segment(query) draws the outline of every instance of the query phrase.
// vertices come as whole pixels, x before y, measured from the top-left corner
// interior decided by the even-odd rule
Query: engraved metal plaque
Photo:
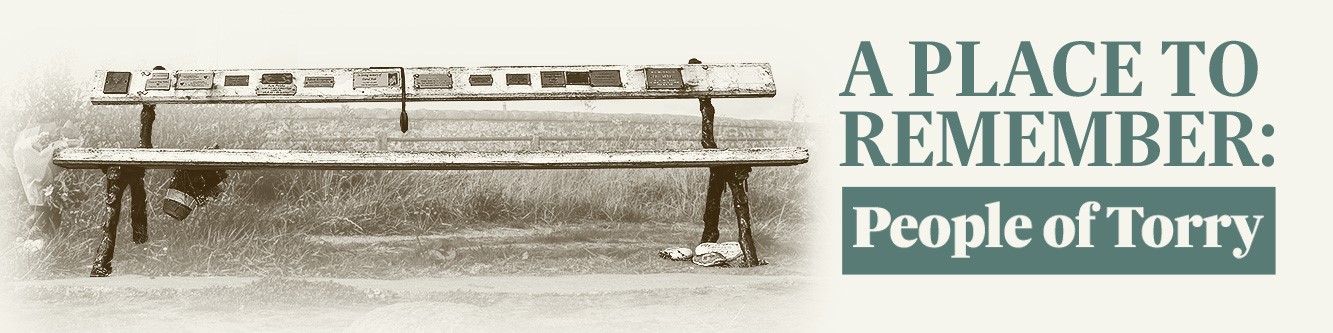
[[[645,68],[646,82],[646,88],[651,89],[679,89],[684,88],[684,84],[682,74],[680,68]]]
[[[224,78],[224,86],[248,86],[250,75],[225,75]]]
[[[531,74],[506,74],[506,85],[531,85]]]
[[[622,87],[622,82],[619,70],[594,70],[589,72],[590,81],[592,86],[597,87]]]
[[[296,85],[292,84],[266,84],[262,83],[257,86],[255,91],[256,95],[266,96],[277,95],[287,95],[285,96],[295,95],[297,91]]]
[[[353,88],[397,87],[400,82],[399,72],[356,72],[353,76]]]
[[[589,72],[575,72],[571,71],[566,73],[566,85],[591,85]]]
[[[335,81],[334,77],[330,76],[308,76],[303,78],[303,87],[308,88],[330,88],[335,87]]]
[[[491,86],[494,80],[492,75],[469,75],[469,85],[474,86]]]
[[[294,84],[294,79],[292,73],[270,73],[268,74],[262,74],[260,84]]]
[[[452,76],[449,72],[442,74],[414,74],[415,88],[420,89],[452,89]]]
[[[563,71],[543,71],[540,73],[541,77],[541,83],[542,87],[566,87],[566,73]]]
[[[175,89],[180,90],[206,90],[213,89],[214,85],[214,73],[178,73],[176,82]]]
[[[132,73],[128,72],[107,72],[106,75],[103,90],[102,89],[103,94],[124,94],[128,93]]]
[[[161,72],[150,73],[150,76],[145,85],[145,90],[170,90],[171,84],[169,73]]]

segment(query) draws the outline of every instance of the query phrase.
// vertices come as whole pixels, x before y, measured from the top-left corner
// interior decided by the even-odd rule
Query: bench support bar
[[[763,263],[758,257],[751,231],[751,219],[748,198],[748,179],[751,168],[747,166],[710,167],[703,216],[703,231],[700,242],[717,242],[720,235],[718,228],[722,190],[729,188],[732,194],[732,202],[737,220],[738,234],[738,241],[742,249],[741,262],[736,266],[747,267],[759,266]],[[715,109],[711,102],[711,98],[698,98],[701,117],[701,144],[704,149],[717,149],[714,133]],[[701,64],[698,59],[690,59],[689,64]]]
[[[718,225],[720,210],[720,202],[723,191],[726,189],[727,179],[718,168],[710,168],[703,217],[704,232],[699,243],[712,242],[716,242],[720,236],[718,229]]]
[[[118,227],[121,213],[122,200],[125,189],[135,182],[141,187],[143,170],[135,168],[125,168],[112,166],[104,169],[105,177],[105,195],[104,200],[108,217],[101,228],[105,236],[100,243],[98,254],[93,264],[90,276],[95,277],[105,277],[111,274],[112,270],[111,263],[113,259]],[[133,210],[137,206],[133,205],[131,215],[135,215]]]
[[[741,246],[743,251],[742,261],[738,266],[747,267],[757,266],[763,264],[758,257],[751,231],[751,221],[748,197],[748,178],[751,168],[747,167],[711,167],[703,217],[704,229],[700,242],[717,242],[720,236],[719,227],[720,203],[723,190],[729,188],[732,194],[732,202],[737,221],[738,233],[738,242]]]
[[[144,187],[144,169],[136,167],[108,166],[103,168],[106,182],[106,193],[105,204],[107,205],[108,219],[103,226],[104,238],[100,244],[99,251],[90,273],[90,277],[105,277],[110,275],[112,271],[111,262],[114,256],[116,238],[124,192],[127,188],[130,193],[130,220],[132,232],[132,241],[138,245],[148,242],[148,232],[146,194]],[[139,148],[153,148],[152,135],[156,114],[156,105],[146,104],[141,107]]]
[[[738,237],[743,253],[741,267],[752,267],[761,265],[755,246],[751,231],[751,220],[748,199],[748,179],[750,167],[735,167],[729,168],[731,173],[730,177],[729,188],[732,193],[732,202],[734,207],[738,230]]]

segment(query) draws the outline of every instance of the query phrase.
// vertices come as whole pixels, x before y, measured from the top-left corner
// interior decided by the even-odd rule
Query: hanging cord
[[[400,101],[401,105],[400,118],[400,131],[405,134],[409,128],[409,120],[406,107],[407,103],[407,96],[405,68],[401,67],[370,67],[370,69],[397,69],[400,73],[399,81],[400,91]]]

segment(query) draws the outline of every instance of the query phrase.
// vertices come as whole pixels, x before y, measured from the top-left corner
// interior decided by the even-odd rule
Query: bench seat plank
[[[420,170],[545,169],[658,168],[710,167],[715,166],[784,166],[801,164],[808,161],[808,150],[797,147],[774,148],[693,149],[555,152],[547,151],[476,152],[424,152],[273,150],[227,149],[64,148],[55,154],[54,163],[61,167],[75,169],[88,169],[106,166],[128,166],[155,169],[254,169],[277,168],[285,169]]]
[[[740,98],[773,97],[777,93],[772,71],[767,63],[719,63],[720,64],[530,66],[450,67],[422,67],[399,69],[365,68],[274,69],[144,71],[97,71],[91,89],[92,105],[158,104],[322,103],[351,102],[491,101],[540,100],[715,98]],[[653,86],[654,80],[647,74],[649,70],[679,71],[678,76],[666,83],[668,87]],[[613,79],[610,85],[595,84],[589,79],[573,81],[565,73],[588,75],[594,72],[604,73]],[[357,82],[357,77],[383,73],[386,80]],[[559,84],[543,83],[544,73],[557,73]],[[514,75],[526,78],[522,84],[511,84],[507,78]],[[445,82],[424,83],[427,77]],[[272,81],[264,82],[264,76],[270,76]],[[470,82],[474,78],[482,78],[481,82]]]

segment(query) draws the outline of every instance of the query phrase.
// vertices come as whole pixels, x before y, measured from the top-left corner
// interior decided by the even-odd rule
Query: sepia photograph
[[[77,28],[54,28],[43,36],[12,37],[37,48],[4,64],[16,74],[4,79],[0,200],[7,223],[0,224],[0,265],[7,285],[5,325],[24,332],[347,332],[672,331],[745,324],[749,329],[790,330],[814,296],[809,290],[811,207],[805,197],[814,180],[808,164],[811,127],[800,95],[784,91],[771,55],[670,36],[609,31],[598,42],[531,30],[548,25],[538,21],[439,43],[419,41],[416,35],[386,36],[362,26],[312,20],[278,23],[227,12],[208,12],[209,21],[248,24],[178,27],[85,21]],[[120,43],[86,33],[86,28],[153,31],[152,43]],[[298,41],[273,31],[296,32],[312,26],[325,33]],[[495,28],[515,26],[482,20],[457,23]],[[411,30],[421,25],[376,26]]]

